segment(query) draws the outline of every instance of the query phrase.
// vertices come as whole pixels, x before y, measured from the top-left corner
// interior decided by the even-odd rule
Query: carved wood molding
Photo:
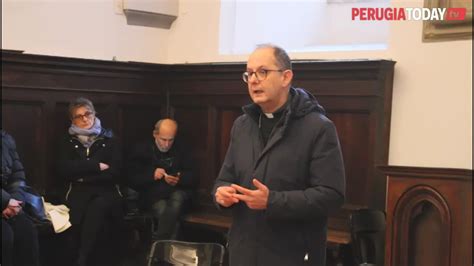
[[[380,165],[376,166],[387,175],[394,176],[406,176],[419,178],[442,179],[451,179],[472,180],[473,174],[473,169],[445,168],[423,167],[401,166],[396,166]]]
[[[445,266],[472,265],[472,179],[473,169],[461,169],[391,166],[379,166],[378,168],[387,176],[387,197],[386,201],[387,221],[385,260],[387,266],[412,265],[432,265]]]
[[[417,233],[413,231],[413,223],[425,212],[426,204],[429,204],[434,207],[441,217],[441,228],[440,237],[443,243],[450,247],[451,235],[451,214],[447,202],[437,190],[429,186],[424,185],[420,185],[411,188],[402,195],[396,205],[393,220],[392,235],[393,243],[397,243],[393,247],[393,265],[409,265],[409,249],[411,244],[410,235]],[[441,254],[436,254],[443,259],[442,264],[448,265],[450,258],[450,249],[443,249]],[[406,234],[399,232],[407,232]]]
[[[43,91],[47,91],[68,92],[83,92],[84,89],[69,87],[51,86],[42,86],[8,85],[2,85],[2,90],[6,89],[15,90],[20,90]],[[143,95],[151,95],[158,96],[162,94],[161,92],[157,91],[158,92],[142,91],[138,90],[128,91],[124,90],[104,89],[89,89],[88,92],[97,93],[107,93],[107,94],[111,93],[120,94]]]

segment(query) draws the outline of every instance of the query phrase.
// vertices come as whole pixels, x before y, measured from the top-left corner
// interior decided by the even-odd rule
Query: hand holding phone
[[[172,174],[165,174],[165,180],[169,185],[174,186],[179,182],[180,176],[180,172],[179,172],[175,174],[170,175]]]

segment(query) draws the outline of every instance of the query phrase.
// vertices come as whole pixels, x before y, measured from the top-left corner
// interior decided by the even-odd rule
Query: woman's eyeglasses
[[[90,111],[85,112],[87,113],[82,114],[78,114],[73,116],[72,119],[75,120],[83,120],[84,118],[91,119],[94,117],[95,113]]]

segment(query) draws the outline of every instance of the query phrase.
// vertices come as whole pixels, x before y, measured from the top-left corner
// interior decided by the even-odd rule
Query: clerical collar
[[[268,119],[280,118],[286,108],[288,101],[287,102],[275,111],[276,112],[270,113],[266,113],[261,110],[261,114],[265,114],[263,115]]]
[[[258,118],[258,124],[261,134],[264,145],[266,145],[266,144],[268,140],[271,136],[273,129],[281,120],[286,109],[287,104],[285,104],[273,113],[266,113],[261,110],[261,111]]]
[[[263,113],[267,118],[271,119],[275,118],[274,117],[273,113],[267,113],[263,112]]]

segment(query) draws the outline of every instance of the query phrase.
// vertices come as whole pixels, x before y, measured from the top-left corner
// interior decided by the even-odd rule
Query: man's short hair
[[[164,122],[162,121],[168,120],[173,123],[175,124],[177,130],[178,126],[178,122],[173,119],[169,118],[163,118],[165,119],[161,119],[156,122],[154,128],[153,133],[158,134],[162,123]]]
[[[268,43],[264,44],[261,44],[257,45],[257,49],[271,48],[274,52],[274,56],[276,60],[277,66],[283,70],[292,70],[292,65],[291,60],[286,51],[282,48],[276,45]]]
[[[77,108],[84,107],[88,108],[89,110],[95,114],[96,112],[93,104],[89,99],[82,97],[78,97],[80,98],[77,98],[71,102],[70,102],[68,110],[71,120],[74,114],[73,113]]]

